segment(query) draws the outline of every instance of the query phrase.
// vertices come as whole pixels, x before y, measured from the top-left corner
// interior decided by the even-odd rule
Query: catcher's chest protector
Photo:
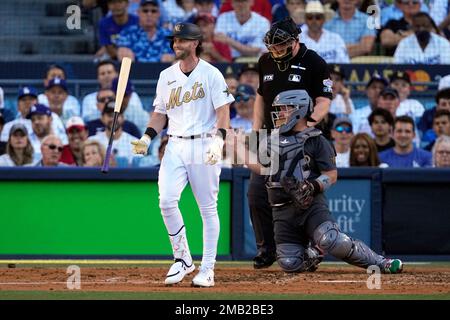
[[[278,135],[276,130],[272,133],[269,146],[271,153],[271,163],[273,164],[277,163],[276,158],[278,158],[278,166],[274,165],[271,165],[270,174],[268,181],[269,183],[278,183],[285,176],[295,176],[300,182],[308,178],[310,174],[310,168],[307,161],[305,160],[304,147],[306,142],[309,138],[321,135],[321,131],[312,127],[305,130],[294,135],[288,136]]]

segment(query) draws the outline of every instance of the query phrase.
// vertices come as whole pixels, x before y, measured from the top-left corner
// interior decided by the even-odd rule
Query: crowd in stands
[[[20,88],[17,97],[17,114],[7,120],[1,114],[3,107],[3,92],[0,87],[0,166],[101,166],[112,127],[118,73],[116,61],[126,56],[138,62],[172,62],[174,58],[170,41],[165,38],[177,22],[188,21],[198,24],[204,35],[202,58],[211,62],[239,62],[238,58],[251,57],[256,59],[244,63],[236,75],[230,67],[224,73],[229,90],[236,98],[231,110],[231,127],[250,133],[252,126],[253,106],[259,82],[257,59],[266,49],[262,40],[271,23],[290,15],[301,29],[300,40],[317,52],[329,63],[330,78],[333,82],[333,96],[330,112],[318,127],[335,147],[338,167],[370,166],[383,167],[450,167],[450,75],[441,79],[435,98],[435,107],[427,109],[417,100],[410,98],[413,90],[410,74],[396,70],[389,79],[374,73],[366,85],[367,106],[355,108],[345,72],[337,63],[349,63],[352,58],[373,53],[378,42],[378,53],[393,56],[396,61],[404,63],[450,63],[450,45],[448,41],[450,15],[442,15],[443,1],[435,0],[430,8],[420,0],[395,0],[393,4],[383,6],[382,27],[378,30],[368,28],[365,10],[371,2],[352,0],[323,1],[283,0],[227,0],[222,2],[214,0],[87,0],[82,3],[87,8],[102,6],[105,15],[98,24],[99,40],[97,71],[98,90],[81,97],[72,96],[69,92],[65,70],[59,65],[49,65],[43,80],[45,91],[40,93],[29,84]],[[124,167],[150,167],[159,165],[167,140],[164,133],[153,140],[148,155],[144,157],[133,156],[129,142],[141,136],[151,115],[134,89],[131,79],[127,85],[114,140],[111,166]],[[417,49],[408,49],[408,43],[414,43]]]

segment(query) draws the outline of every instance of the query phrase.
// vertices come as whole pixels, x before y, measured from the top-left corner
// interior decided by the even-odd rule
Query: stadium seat
[[[372,63],[375,64],[381,64],[383,63],[388,64],[393,63],[394,59],[393,57],[389,56],[360,56],[352,58],[351,59],[351,63],[355,63],[368,64]]]

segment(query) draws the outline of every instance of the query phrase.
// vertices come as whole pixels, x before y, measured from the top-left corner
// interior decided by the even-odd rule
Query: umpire
[[[292,19],[288,17],[272,25],[270,30],[265,35],[264,42],[269,52],[262,55],[258,61],[259,85],[254,106],[253,130],[266,129],[270,132],[273,127],[271,115],[273,99],[281,92],[287,90],[304,89],[314,101],[314,111],[311,118],[316,122],[308,122],[308,126],[316,126],[328,114],[332,96],[332,85],[326,63],[317,53],[307,48],[304,44],[299,42],[299,35],[301,31]],[[267,191],[265,187],[266,177],[252,172],[250,178],[248,197],[251,219],[255,235],[258,253],[254,260],[254,269],[270,267],[276,260],[276,249],[273,230],[272,211],[268,201]]]

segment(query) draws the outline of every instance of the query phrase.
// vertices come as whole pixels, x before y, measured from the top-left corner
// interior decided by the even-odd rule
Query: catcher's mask
[[[301,31],[290,17],[286,18],[273,24],[270,29],[266,34],[264,38],[264,43],[270,53],[272,59],[276,62],[278,67],[280,71],[284,71],[288,68],[288,63],[293,57],[293,42],[298,41],[298,37]]]
[[[311,121],[310,115],[312,114],[313,108],[313,104],[311,98],[305,90],[290,90],[282,92],[276,96],[272,105],[274,111],[271,111],[271,115],[274,128],[278,129],[281,134],[289,131],[297,124],[298,120],[304,118]]]

